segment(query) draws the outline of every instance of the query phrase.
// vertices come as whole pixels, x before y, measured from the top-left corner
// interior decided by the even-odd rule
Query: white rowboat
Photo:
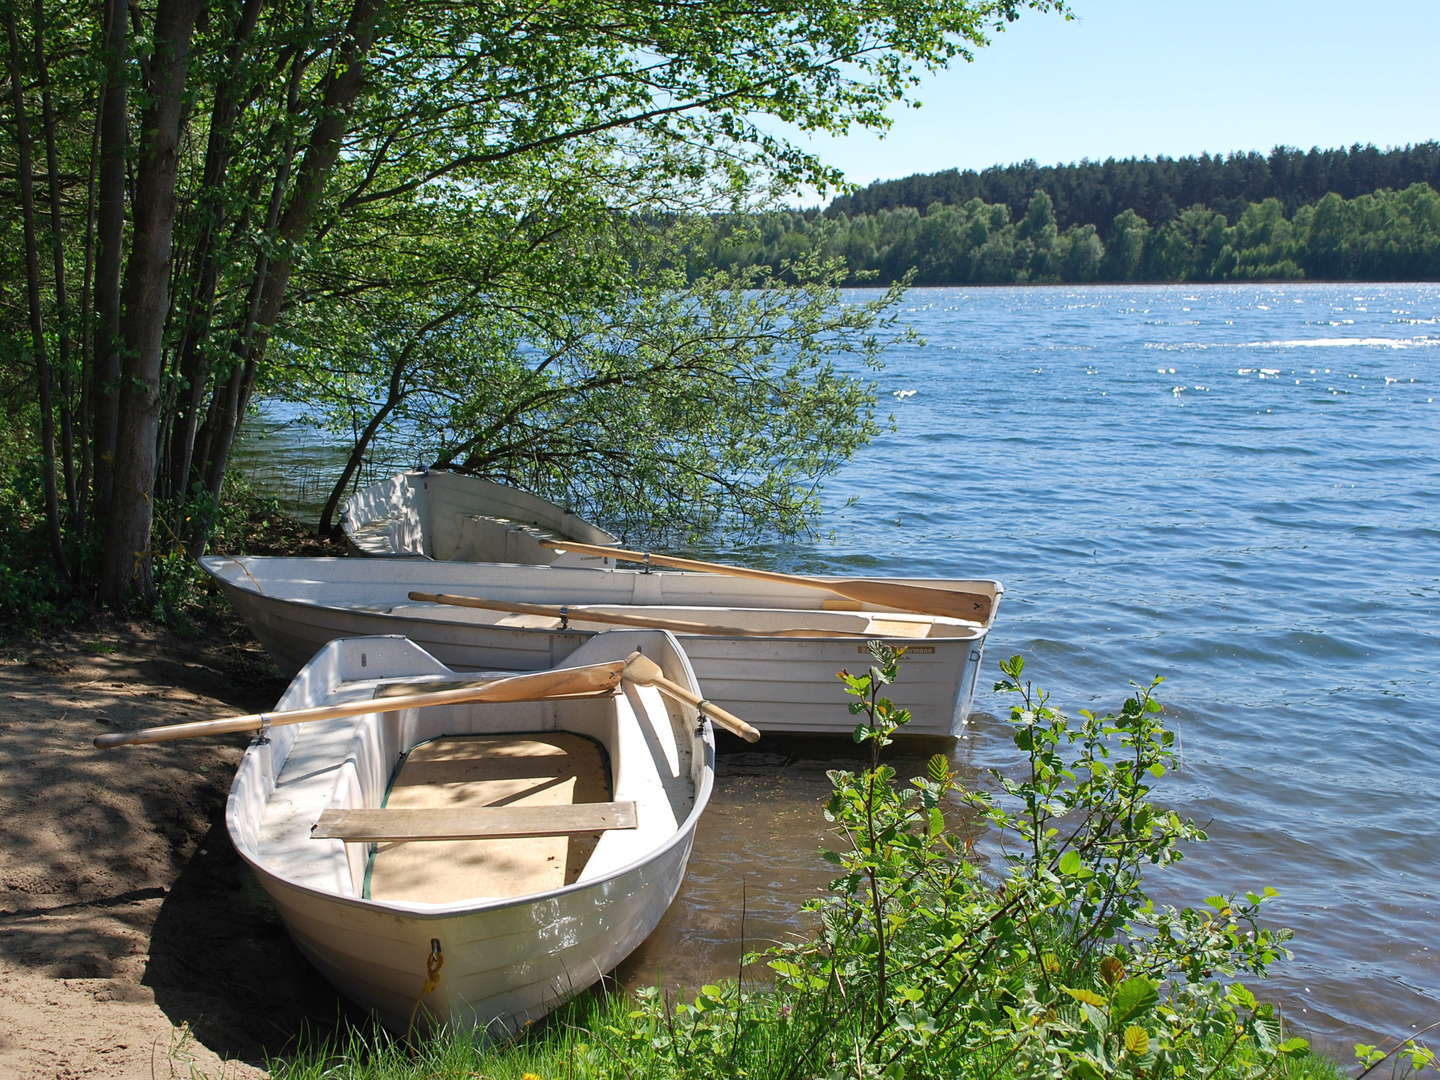
[[[604,557],[557,553],[538,544],[539,539],[566,539],[601,545],[615,544],[616,537],[557,505],[529,493],[476,477],[441,471],[410,470],[364,487],[351,496],[342,507],[341,523],[349,548],[359,555],[387,557],[420,557],[438,560],[512,562],[597,566],[610,565]]]
[[[908,650],[891,698],[914,714],[907,735],[958,736],[972,703],[984,646],[1003,589],[997,581],[883,578],[990,598],[983,621],[889,611],[808,587],[707,574],[553,566],[384,560],[208,556],[201,563],[222,584],[231,603],[282,668],[295,671],[319,646],[336,637],[389,632],[405,635],[454,668],[541,670],[556,666],[606,625],[573,612],[564,626],[558,617],[448,606],[409,599],[409,592],[468,595],[509,602],[560,605],[595,605],[619,613],[758,630],[810,628],[854,636],[741,636],[722,633],[682,635],[685,648],[709,698],[768,732],[847,734],[855,727],[836,674],[843,669],[862,670],[871,662],[864,642],[873,637]]]
[[[653,686],[624,681],[617,693],[519,702],[442,705],[383,712],[385,696],[420,692],[456,678],[456,673],[404,637],[386,636],[337,640],[323,647],[294,679],[276,710],[377,698],[374,713],[269,729],[246,750],[231,788],[225,819],[234,844],[276,904],[294,942],[335,987],[401,1032],[414,1020],[508,1032],[545,1013],[610,971],[650,934],[681,886],[697,823],[712,790],[714,747],[710,724]],[[573,655],[571,667],[621,659],[638,649],[674,682],[694,691],[694,673],[674,638],[663,631],[619,631],[593,636]]]

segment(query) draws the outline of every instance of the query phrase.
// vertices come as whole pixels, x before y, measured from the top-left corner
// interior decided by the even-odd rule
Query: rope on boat
[[[440,973],[444,960],[441,944],[438,938],[431,938],[430,950],[426,960],[426,974],[422,987],[413,1007],[407,1028],[407,1038],[413,1031],[420,1008],[426,996],[438,989],[440,981]]]

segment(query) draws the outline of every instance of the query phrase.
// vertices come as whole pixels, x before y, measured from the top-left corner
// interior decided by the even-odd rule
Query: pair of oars
[[[852,600],[889,609],[985,622],[990,617],[993,601],[990,596],[980,593],[868,579],[834,578],[817,578],[596,545],[591,545],[565,540],[540,539],[539,544],[552,549],[604,556],[621,560],[694,571],[714,573],[825,590]]]
[[[836,637],[865,638],[875,636],[861,632],[828,629],[796,627],[769,629],[748,628],[646,616],[636,616],[597,610],[587,605],[539,605],[466,595],[444,594],[410,591],[407,595],[411,600],[487,610],[544,616],[561,619],[563,624],[571,620],[606,623],[615,625],[667,630],[671,632],[720,636],[765,637]]]
[[[490,680],[440,691],[241,716],[152,727],[129,732],[116,732],[99,735],[92,741],[97,748],[106,749],[122,745],[145,744],[245,731],[404,709],[477,702],[510,702],[582,696],[603,696],[613,693],[622,679],[658,689],[661,693],[701,709],[717,723],[750,742],[758,740],[760,733],[753,726],[666,677],[659,665],[637,651],[621,660]]]

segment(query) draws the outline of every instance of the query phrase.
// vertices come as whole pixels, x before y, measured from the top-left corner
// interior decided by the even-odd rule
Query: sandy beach
[[[224,801],[245,735],[97,752],[90,741],[101,732],[255,711],[272,705],[285,685],[244,632],[216,628],[196,641],[144,625],[109,623],[46,641],[11,641],[0,649],[0,966],[0,1076],[22,1080],[264,1076],[263,1062],[285,1050],[305,1026],[327,1028],[337,1017],[338,999],[300,957],[231,846],[223,824]]]

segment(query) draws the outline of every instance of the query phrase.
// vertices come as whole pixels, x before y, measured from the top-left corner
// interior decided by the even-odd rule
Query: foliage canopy
[[[868,315],[793,316],[788,324],[720,297],[768,283],[750,274],[712,279],[682,302],[661,293],[677,242],[631,226],[637,214],[758,206],[800,183],[834,186],[836,171],[764,126],[773,119],[810,131],[884,124],[884,107],[909,92],[919,72],[964,56],[1023,10],[1060,11],[1059,0],[775,0],[763,3],[559,0],[523,5],[448,0],[155,0],[154,5],[37,0],[3,7],[10,109],[0,148],[22,212],[1,221],[0,330],[6,403],[39,437],[38,461],[10,464],[41,476],[53,564],[61,577],[81,563],[112,603],[151,591],[156,510],[199,548],[213,514],[185,512],[195,498],[212,509],[220,497],[236,432],[257,395],[306,391],[335,380],[355,403],[366,378],[375,407],[355,433],[370,438],[424,387],[437,454],[495,471],[539,475],[538,455],[552,452],[593,471],[634,456],[643,434],[674,422],[700,426],[661,449],[710,486],[641,468],[619,486],[650,485],[659,495],[636,513],[666,512],[677,500],[724,499],[740,487],[757,494],[742,511],[790,527],[810,485],[872,429],[862,389],[814,359],[825,335],[862,351]],[[712,412],[673,403],[683,384],[642,359],[664,350],[693,353],[692,378],[724,354],[720,326],[738,335],[733,377],[698,386],[696,401],[717,397]],[[526,363],[554,355],[542,378],[575,387],[569,407],[537,408]],[[793,454],[736,439],[740,410],[791,440]],[[639,356],[600,409],[593,377]],[[525,406],[507,420],[490,399],[518,383]],[[581,456],[553,425],[589,431],[593,447]],[[621,444],[618,415],[637,408],[635,433]],[[641,329],[646,308],[669,329]],[[760,406],[753,388],[768,383],[773,397]],[[800,406],[818,410],[814,424],[800,423]],[[790,274],[824,286],[825,274]]]

